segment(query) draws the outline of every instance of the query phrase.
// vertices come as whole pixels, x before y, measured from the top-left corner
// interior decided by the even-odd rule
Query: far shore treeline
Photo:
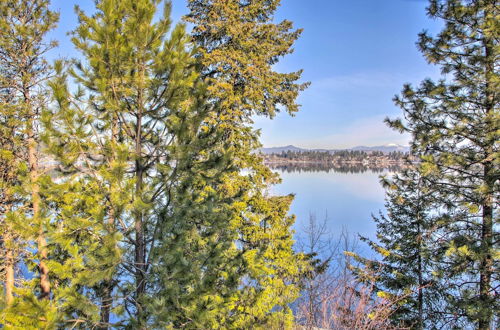
[[[388,126],[411,136],[410,154],[355,151],[261,154],[260,131],[253,126],[256,116],[273,118],[279,113],[295,114],[299,110],[298,95],[310,85],[301,79],[302,71],[277,72],[278,62],[293,51],[293,45],[303,32],[287,20],[274,21],[280,0],[186,0],[188,12],[177,25],[170,20],[171,2],[160,0],[95,0],[92,15],[75,6],[78,27],[68,33],[79,58],[46,59],[58,46],[58,40],[48,40],[59,21],[59,14],[51,9],[49,0],[0,0],[0,282],[0,329],[498,329],[500,321],[499,224],[500,170],[500,6],[497,0],[430,0],[426,14],[444,24],[439,35],[419,34],[417,45],[428,62],[441,68],[441,80],[427,79],[417,86],[405,85],[394,101],[402,110],[403,119],[386,119]],[[377,255],[373,259],[359,253],[346,234],[338,243],[325,237],[325,227],[311,216],[305,242],[294,242],[294,216],[288,213],[294,195],[278,196],[269,192],[281,179],[268,165],[326,162],[346,166],[400,166],[396,174],[380,179],[386,190],[386,209],[372,219],[377,225],[377,240],[356,239],[369,245]]]
[[[371,165],[380,168],[393,166],[397,166],[401,167],[408,166],[417,161],[417,158],[413,157],[407,152],[397,151],[384,152],[379,151],[345,150],[331,151],[289,151],[278,153],[270,153],[262,155],[266,164],[272,166],[283,164],[308,165],[319,164],[330,165],[338,167],[343,166],[366,166]]]

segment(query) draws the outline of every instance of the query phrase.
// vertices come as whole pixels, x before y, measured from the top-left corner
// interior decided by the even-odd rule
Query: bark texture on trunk
[[[6,251],[5,260],[5,271],[6,275],[5,282],[5,297],[7,306],[11,305],[13,301],[14,297],[13,293],[15,282],[15,276],[14,269],[15,265],[14,254],[11,248],[9,246]],[[4,237],[4,241],[9,241],[13,238],[8,234]]]
[[[36,239],[38,252],[39,266],[38,264],[40,279],[40,299],[50,299],[51,288],[49,276],[49,269],[46,263],[48,256],[47,244],[45,234],[45,230],[41,215],[41,209],[40,189],[38,181],[39,177],[39,171],[38,156],[39,148],[38,137],[36,131],[36,121],[39,116],[39,110],[33,100],[30,91],[30,86],[26,81],[23,85],[23,96],[25,104],[25,108],[27,117],[26,128],[29,173],[31,188],[31,203],[33,224],[38,226],[38,235]],[[22,72],[23,80],[30,76],[30,72]]]
[[[495,180],[492,174],[492,164],[488,161],[484,167],[484,173],[486,185],[489,189],[482,206],[483,210],[482,217],[481,248],[480,277],[480,300],[485,312],[480,318],[478,325],[479,329],[490,329],[491,322],[493,317],[493,310],[489,307],[492,298],[490,297],[491,283],[491,279],[493,272],[493,259],[492,255],[493,243],[493,189]]]
[[[422,253],[421,249],[422,247],[421,245],[422,239],[420,231],[420,223],[419,226],[419,230],[418,237],[419,243],[418,266],[418,329],[422,329],[424,328],[423,319],[423,292],[424,288],[423,273],[423,267],[422,263],[423,263],[421,252]]]
[[[100,311],[100,319],[101,325],[98,329],[108,329],[109,327],[110,317],[112,304],[113,300],[111,295],[113,288],[112,282],[110,281],[106,281],[102,290],[101,306]]]
[[[49,299],[50,297],[51,288],[49,276],[49,269],[46,263],[48,256],[47,244],[45,236],[45,230],[40,212],[40,190],[38,182],[38,176],[39,178],[37,152],[38,144],[35,138],[34,133],[33,122],[30,121],[28,129],[29,130],[28,135],[29,135],[28,142],[28,159],[32,191],[31,191],[33,219],[34,223],[38,225],[39,228],[37,240],[38,256],[39,260],[40,286],[40,299]]]
[[[496,141],[491,141],[486,137],[486,144],[484,148],[485,160],[483,163],[483,177],[486,193],[482,202],[481,246],[479,298],[484,312],[480,316],[478,324],[478,329],[490,329],[493,317],[493,311],[490,304],[492,298],[490,297],[491,285],[491,280],[493,272],[493,259],[492,255],[493,243],[493,225],[494,203],[495,176],[495,168],[493,163],[494,153],[494,145]],[[484,47],[486,64],[485,73],[485,110],[488,133],[493,132],[498,129],[495,125],[495,120],[491,118],[495,110],[495,92],[494,88],[495,84],[491,80],[495,73],[495,61],[493,41],[487,37],[484,42]]]
[[[141,300],[146,288],[145,278],[146,266],[145,249],[146,251],[145,243],[143,217],[143,213],[142,209],[136,210],[134,227],[135,231],[135,267],[136,289],[136,294],[135,296],[138,322],[142,326],[144,319],[145,312]],[[137,117],[137,123],[135,135],[135,154],[136,188],[136,194],[135,198],[142,201],[143,179],[144,171],[142,159],[142,112],[140,108]],[[141,101],[141,98],[139,94],[139,105]]]
[[[101,324],[100,329],[108,329],[110,320],[111,310],[113,303],[113,299],[112,292],[115,286],[112,278],[104,281],[103,286],[101,293],[100,320]],[[119,132],[118,117],[115,112],[112,117],[111,136],[111,140],[114,149],[119,137]],[[107,220],[107,224],[108,230],[114,231],[115,229],[116,213],[115,215],[114,206],[112,201],[110,197],[108,200],[109,206],[109,216]],[[115,155],[114,152],[111,156],[111,160],[115,160]]]

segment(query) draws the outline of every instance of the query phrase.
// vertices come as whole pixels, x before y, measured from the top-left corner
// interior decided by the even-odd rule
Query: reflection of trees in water
[[[396,165],[380,166],[374,165],[352,164],[343,164],[321,163],[290,163],[286,164],[267,164],[271,169],[289,173],[300,172],[323,172],[346,173],[351,173],[355,174],[368,172],[377,173],[382,173],[386,171],[397,172],[401,170],[401,166]]]

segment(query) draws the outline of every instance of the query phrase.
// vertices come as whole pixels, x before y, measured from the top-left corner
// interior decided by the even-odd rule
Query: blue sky
[[[255,126],[261,129],[261,140],[266,147],[292,144],[301,147],[318,148],[339,148],[360,145],[376,145],[392,143],[407,144],[408,138],[386,127],[383,118],[400,116],[401,110],[393,105],[392,99],[401,89],[405,82],[416,84],[428,77],[437,77],[439,72],[437,68],[427,64],[416,47],[417,34],[425,29],[434,34],[439,30],[440,23],[427,18],[424,11],[428,1],[422,0],[282,0],[282,4],[276,15],[276,20],[288,19],[294,22],[295,27],[304,29],[302,36],[295,44],[295,52],[282,60],[275,68],[279,71],[286,72],[304,68],[303,81],[311,81],[311,86],[300,95],[299,102],[302,106],[301,111],[292,117],[284,113],[278,115],[274,120],[255,118]],[[92,11],[93,0],[52,0],[52,8],[59,10],[61,14],[59,28],[50,36],[60,41],[60,47],[52,52],[51,56],[72,57],[76,54],[66,33],[76,26],[76,17],[72,7],[77,4],[87,11]],[[186,11],[185,0],[173,0],[173,19],[177,22]]]

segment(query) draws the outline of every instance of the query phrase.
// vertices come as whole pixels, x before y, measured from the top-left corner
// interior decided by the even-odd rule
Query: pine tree
[[[20,245],[19,238],[11,222],[7,217],[11,214],[21,196],[17,196],[13,187],[19,187],[21,183],[17,169],[26,160],[22,151],[22,142],[20,141],[18,133],[21,129],[22,122],[16,117],[16,107],[11,106],[11,102],[13,97],[13,91],[7,87],[7,83],[11,78],[6,75],[8,71],[2,71],[0,83],[2,87],[0,98],[1,105],[0,122],[0,186],[0,228],[1,266],[2,282],[5,288],[5,295],[2,300],[4,305],[11,305],[14,297],[13,293],[15,277],[15,267],[20,251],[14,249],[15,244]]]
[[[382,182],[386,188],[386,215],[382,213],[377,217],[373,217],[377,227],[377,242],[366,238],[361,238],[381,257],[373,260],[356,256],[364,268],[355,268],[355,273],[359,280],[370,283],[374,282],[376,286],[375,291],[379,297],[387,297],[398,302],[390,315],[393,325],[415,329],[438,328],[442,325],[439,311],[442,305],[445,288],[440,287],[439,279],[433,275],[434,261],[433,257],[436,238],[434,233],[433,214],[435,202],[431,196],[433,191],[425,182],[419,173],[414,167],[410,167],[390,178],[384,178]]]
[[[213,106],[205,122],[222,138],[209,150],[228,157],[229,165],[217,180],[202,183],[200,190],[208,193],[210,205],[219,213],[206,224],[192,229],[202,234],[206,225],[213,228],[224,228],[225,243],[209,254],[210,246],[201,246],[207,255],[206,262],[222,270],[219,286],[221,295],[211,287],[206,301],[212,307],[218,323],[207,323],[213,326],[224,326],[229,328],[264,327],[268,326],[289,327],[293,317],[288,305],[298,297],[299,291],[298,280],[307,264],[303,255],[294,253],[291,226],[295,218],[286,215],[292,199],[291,195],[271,197],[265,193],[269,186],[278,182],[279,178],[263,165],[260,156],[254,152],[259,146],[259,133],[252,128],[252,115],[259,115],[272,117],[281,109],[292,114],[297,111],[296,96],[308,85],[297,83],[302,72],[278,73],[271,68],[279,59],[292,51],[291,47],[300,34],[301,30],[292,30],[292,23],[286,20],[277,24],[271,21],[280,1],[242,1],[192,0],[187,3],[190,11],[185,20],[194,25],[192,35],[197,48],[197,56],[202,76],[207,86],[207,97]],[[206,306],[198,304],[195,310],[197,314]],[[190,322],[184,315],[178,322]],[[197,205],[193,205],[193,212],[199,212]],[[193,256],[184,255],[187,261]]]
[[[52,261],[54,277],[58,284],[54,299],[58,307],[60,323],[66,325],[107,328],[113,304],[110,284],[113,280],[123,252],[119,244],[122,240],[122,236],[113,222],[129,196],[125,191],[132,189],[130,182],[124,179],[123,171],[126,165],[121,147],[114,145],[104,136],[96,134],[100,121],[84,105],[81,92],[71,96],[63,61],[56,61],[56,76],[49,84],[53,92],[54,103],[52,109],[44,114],[43,120],[45,129],[44,140],[48,153],[57,165],[52,172],[56,179],[47,183],[47,195],[54,210],[52,217],[53,234],[49,238],[56,257]]]
[[[444,28],[435,38],[424,32],[420,35],[418,46],[430,63],[439,65],[444,76],[440,81],[426,80],[418,87],[405,86],[401,96],[396,98],[396,103],[403,109],[406,122],[390,121],[393,127],[411,133],[413,137],[412,148],[415,153],[422,155],[420,171],[427,185],[433,188],[434,196],[441,202],[437,209],[442,218],[436,223],[440,229],[440,243],[436,250],[440,253],[442,277],[450,291],[446,311],[451,321],[460,326],[470,326],[470,321],[481,329],[491,329],[495,310],[499,310],[496,288],[498,277],[498,261],[496,257],[498,246],[498,214],[497,205],[500,173],[498,164],[499,114],[499,74],[498,70],[500,30],[498,0],[463,1],[459,0],[431,0],[428,9],[429,17],[444,20]]]
[[[87,322],[90,326],[96,324],[96,305],[84,296],[84,291],[99,279],[99,273],[93,269],[96,265],[94,254],[105,251],[107,245],[94,239],[100,235],[100,229],[93,226],[92,219],[98,219],[100,199],[98,194],[90,195],[73,182],[61,182],[60,176],[53,180],[54,170],[49,168],[53,160],[52,155],[48,156],[45,148],[49,146],[43,121],[47,114],[51,93],[47,85],[54,72],[43,56],[55,46],[55,42],[45,43],[46,34],[55,26],[58,15],[48,9],[49,1],[11,1],[1,3],[2,25],[1,51],[2,121],[2,189],[2,231],[3,245],[6,257],[6,295],[8,307],[2,313],[2,325],[15,328],[48,328],[74,326]],[[13,275],[18,274],[15,289]],[[59,101],[64,97],[59,92]]]
[[[81,173],[90,170],[104,193],[103,197],[107,204],[105,220],[111,232],[118,232],[123,237],[118,245],[126,252],[115,273],[93,289],[101,299],[101,323],[108,324],[111,311],[105,305],[115,304],[124,306],[128,316],[121,316],[122,323],[139,328],[146,328],[156,310],[150,309],[148,301],[157,294],[153,281],[153,257],[159,248],[163,232],[172,201],[171,190],[176,186],[178,177],[185,174],[182,168],[184,156],[189,154],[189,138],[198,132],[203,112],[197,110],[199,85],[192,54],[188,44],[189,38],[181,24],[170,31],[170,3],[166,3],[162,14],[157,20],[155,16],[160,0],[125,1],[103,0],[96,3],[96,13],[90,17],[78,9],[80,24],[74,33],[73,42],[83,55],[83,61],[77,63],[73,74],[81,90],[76,103],[82,105],[82,109],[63,111],[57,116],[74,126],[72,133],[59,136],[60,153],[75,156],[64,164],[82,164]],[[173,283],[182,279],[174,278]],[[167,250],[168,255],[175,253]]]
[[[47,0],[0,1],[0,75],[1,111],[0,116],[3,126],[1,132],[2,200],[0,219],[2,226],[2,249],[5,254],[6,288],[6,299],[10,308],[5,309],[2,317],[5,324],[12,324],[23,319],[23,315],[16,315],[15,311],[19,304],[32,301],[33,314],[44,315],[45,321],[36,319],[28,321],[37,324],[50,324],[49,317],[51,313],[48,301],[51,297],[51,281],[49,277],[47,238],[48,227],[47,206],[42,197],[41,184],[44,174],[44,169],[39,162],[41,157],[40,130],[40,116],[47,104],[47,91],[44,84],[53,72],[43,56],[55,46],[55,42],[46,42],[45,38],[47,33],[54,28],[58,18],[57,14],[49,10]],[[24,252],[23,263],[40,276],[30,281],[21,279],[14,281],[16,263],[20,261],[19,250]],[[13,287],[15,282],[22,283],[20,288]],[[43,301],[37,302],[35,295]]]

